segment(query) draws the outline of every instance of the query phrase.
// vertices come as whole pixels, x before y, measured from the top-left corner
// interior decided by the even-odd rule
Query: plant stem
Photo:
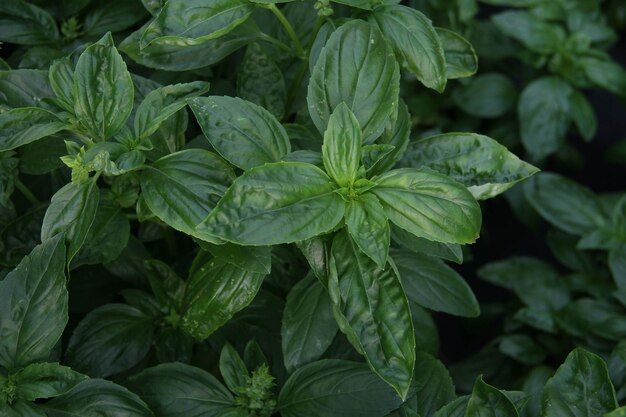
[[[261,32],[259,35],[260,39],[260,40],[268,42],[289,53],[292,54],[294,53],[293,49],[281,41],[271,36]]]
[[[26,185],[22,183],[19,179],[15,179],[15,186],[26,199],[32,204],[37,204],[40,202],[37,198]]]
[[[306,54],[298,37],[295,31],[289,21],[275,4],[270,4],[266,7],[271,10],[283,26],[294,44],[296,54],[298,58],[302,59],[306,59]]]

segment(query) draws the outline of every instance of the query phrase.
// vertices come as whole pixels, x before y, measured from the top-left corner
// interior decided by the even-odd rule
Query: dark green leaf
[[[470,42],[457,33],[443,28],[436,28],[436,31],[442,45],[444,52],[446,64],[446,77],[449,79],[455,79],[469,77],[475,74],[478,69],[478,58]]]
[[[376,196],[370,193],[365,193],[349,201],[346,206],[345,219],[346,225],[351,237],[360,249],[377,264],[380,268],[384,268],[387,262],[390,240],[390,230],[387,217],[385,210]]]
[[[31,401],[59,396],[63,394],[88,377],[70,369],[57,363],[33,363],[17,372],[14,376],[17,386],[17,397],[26,401]]]
[[[339,187],[348,187],[350,190],[359,176],[359,169],[361,166],[361,157],[362,135],[358,120],[343,101],[335,108],[328,121],[328,126],[324,134],[324,139],[322,147],[322,156],[325,169],[329,176],[335,180]]]
[[[44,109],[32,107],[12,109],[0,114],[0,151],[7,151],[30,143],[46,137],[65,129],[68,126],[63,122],[54,114]]]
[[[626,70],[618,64],[610,60],[598,59],[591,57],[586,57],[581,59],[581,64],[587,76],[592,83],[612,93],[623,96],[626,96]]]
[[[219,360],[219,368],[223,379],[229,389],[234,392],[238,388],[246,386],[246,377],[249,377],[249,373],[243,360],[234,348],[230,344],[226,343],[222,349]]]
[[[462,110],[470,115],[482,118],[496,118],[503,115],[513,108],[517,100],[517,89],[513,83],[504,75],[497,73],[484,73],[480,75],[472,78],[462,85],[453,90],[452,97],[454,103]]]
[[[591,104],[581,92],[577,90],[573,90],[570,99],[570,103],[572,114],[572,118],[580,134],[585,141],[590,141],[596,135],[598,121],[597,120],[595,112]]]
[[[68,56],[55,61],[50,65],[49,72],[49,77],[50,85],[55,94],[60,105],[66,110],[73,113],[74,105],[74,92],[73,88],[74,72],[74,65]]]
[[[35,45],[53,43],[57,41],[59,37],[58,29],[53,17],[46,11],[36,6],[21,0],[3,0],[0,4],[0,40],[11,43],[26,45]]]
[[[49,106],[42,100],[45,98],[51,98],[55,96],[49,84],[47,71],[24,69],[14,70],[0,71],[0,105],[14,108],[31,107],[42,107],[50,110]]]
[[[415,236],[408,232],[396,226],[391,226],[391,235],[393,240],[412,252],[425,254],[431,256],[440,258],[454,262],[459,264],[463,263],[463,251],[461,245],[456,244],[435,242]]]
[[[565,32],[560,26],[543,21],[529,12],[525,11],[505,11],[492,16],[492,20],[503,33],[517,40],[533,51],[542,54],[549,54],[555,52],[560,46],[565,37]]]
[[[475,384],[465,412],[464,417],[519,417],[518,411],[509,397],[503,392],[485,383],[482,379],[482,377],[478,377]]]
[[[217,258],[251,272],[255,272],[268,275],[271,271],[271,263],[272,261],[271,248],[267,246],[249,247],[241,246],[229,243],[218,245],[207,244],[203,246],[213,255]]]
[[[394,167],[398,161],[402,158],[409,144],[411,129],[411,116],[408,111],[408,107],[403,100],[400,99],[397,117],[394,121],[391,117],[388,121],[382,136],[378,140],[379,146],[393,146],[393,149],[380,158],[373,166],[368,169],[368,174],[373,175],[380,174]],[[365,148],[362,150],[365,152]]]
[[[89,36],[101,36],[107,32],[118,32],[128,28],[145,18],[147,14],[142,4],[138,1],[114,0],[110,0],[105,2],[96,3],[95,7],[90,8],[84,19],[83,32]]]

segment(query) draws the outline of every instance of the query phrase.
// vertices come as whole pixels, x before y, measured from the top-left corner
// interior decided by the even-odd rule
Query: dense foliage
[[[626,26],[626,3],[620,0],[409,0],[61,0],[1,0],[0,9],[0,187],[0,417],[122,416],[249,417],[620,417],[626,411],[626,303],[626,193],[597,193],[553,170],[575,170],[584,157],[576,147],[595,138],[599,118],[587,95],[590,90],[626,98],[626,71],[610,53]],[[545,231],[550,254],[472,262],[475,240],[490,233],[480,209],[502,193],[511,207],[498,206],[540,238]],[[446,356],[440,317],[456,316],[484,339],[479,349],[468,349],[459,361]],[[509,292],[493,303],[479,302],[459,268]],[[612,146],[610,161],[626,163],[626,141]]]

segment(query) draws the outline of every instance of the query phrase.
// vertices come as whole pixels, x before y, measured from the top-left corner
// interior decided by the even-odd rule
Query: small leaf
[[[465,412],[464,417],[519,417],[518,411],[509,397],[503,392],[485,383],[479,375],[475,383],[474,387]]]
[[[496,14],[491,19],[503,33],[519,41],[531,50],[540,54],[550,54],[558,50],[560,43],[564,41],[565,37],[565,32],[560,25],[545,22],[528,11],[516,11],[511,10]]]
[[[66,123],[62,122],[56,115],[44,109],[31,107],[12,109],[0,114],[0,152],[11,150],[52,135],[68,127]]]
[[[435,28],[441,42],[445,57],[446,67],[446,77],[449,79],[455,79],[469,77],[475,74],[478,69],[478,58],[475,51],[470,42],[457,33],[447,29],[441,28]]]
[[[322,147],[322,152],[324,167],[329,176],[335,180],[339,187],[352,187],[359,175],[359,169],[361,165],[361,157],[362,135],[357,119],[345,103],[341,102],[335,109],[331,115],[328,122],[328,126],[324,134],[324,141]]]
[[[352,238],[360,249],[377,264],[380,268],[384,268],[387,262],[390,240],[390,230],[387,217],[385,210],[376,196],[370,193],[365,193],[349,201],[346,206],[345,219],[347,228]]]
[[[570,99],[570,103],[572,114],[572,118],[580,134],[585,141],[591,141],[597,132],[598,123],[595,112],[591,104],[581,92],[577,90],[573,90]]]
[[[505,114],[515,106],[518,97],[517,88],[509,78],[499,73],[483,73],[466,81],[466,83],[455,88],[452,93],[452,99],[459,108],[469,115],[481,118],[496,118]]]
[[[229,389],[234,392],[238,388],[246,386],[246,378],[249,377],[249,373],[243,360],[234,348],[230,344],[226,343],[221,351],[219,361],[219,368],[223,379]]]

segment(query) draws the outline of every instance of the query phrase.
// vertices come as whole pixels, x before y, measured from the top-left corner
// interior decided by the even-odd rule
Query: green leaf
[[[181,307],[184,295],[185,283],[169,266],[163,262],[156,260],[150,260],[144,262],[145,271],[151,288],[155,298],[159,305],[167,310],[173,307],[177,310]]]
[[[60,417],[75,416],[88,417],[113,416],[136,417],[152,417],[153,414],[144,402],[135,394],[124,388],[109,381],[98,379],[92,379],[81,382],[68,392],[42,405],[48,417]]]
[[[388,42],[392,45],[398,60],[402,68],[410,72],[427,87],[440,92],[444,91],[447,80],[447,71],[444,50],[440,39],[430,20],[419,11],[403,5],[385,5],[376,8],[371,15],[371,19],[380,29]]]
[[[163,221],[175,229],[191,235],[195,235],[195,227],[202,222],[215,206],[218,200],[224,193],[235,177],[233,170],[228,164],[216,155],[208,151],[197,149],[190,149],[168,155],[145,167],[141,175],[141,183],[142,195],[151,211]]]
[[[55,94],[60,105],[68,112],[73,113],[74,109],[74,92],[73,88],[74,72],[74,65],[68,56],[54,61],[50,66],[49,71],[49,77],[50,85]]]
[[[498,73],[484,73],[470,79],[464,84],[459,86],[453,90],[452,99],[457,106],[466,113],[472,116],[483,118],[496,118],[506,114],[509,110],[513,108],[517,101],[517,88],[508,77]]]
[[[36,6],[21,0],[3,0],[0,6],[0,40],[5,42],[22,45],[37,45],[53,43],[57,42],[59,37],[58,29],[53,17],[46,11]]]
[[[270,246],[246,247],[228,243],[218,245],[204,244],[203,247],[210,252],[213,256],[240,268],[251,272],[255,272],[268,275],[271,271],[271,263],[272,261],[271,250]]]
[[[626,245],[620,245],[609,252],[608,262],[613,278],[613,280],[618,288],[619,289],[626,288]]]
[[[368,369],[366,365],[347,361],[329,359],[316,362],[305,366],[297,370],[287,381],[281,391],[278,400],[278,407],[282,417],[327,417],[331,415],[346,417],[377,417],[382,416],[399,406],[401,401],[393,390]]]
[[[311,117],[319,132],[324,133],[333,110],[342,102],[346,103],[357,119],[362,130],[364,143],[372,143],[383,131],[388,118],[396,112],[398,102],[400,73],[392,49],[387,43],[382,34],[376,27],[360,20],[353,20],[343,25],[333,32],[320,54],[312,72],[308,87],[307,101]]]
[[[82,183],[68,183],[54,194],[44,217],[41,233],[41,240],[45,241],[59,234],[65,234],[65,239],[68,244],[67,253],[67,259],[68,265],[81,248],[87,237],[96,215],[99,201],[99,193],[95,178],[92,178]]]
[[[147,403],[158,417],[217,417],[222,412],[233,405],[233,398],[230,392],[214,377],[204,370],[188,365],[180,363],[168,363],[147,369],[129,379],[128,385]]]
[[[66,123],[62,122],[56,115],[44,109],[32,107],[12,109],[0,114],[0,152],[10,150],[36,141],[59,132],[67,127]]]
[[[146,9],[138,1],[113,0],[102,3],[98,3],[90,8],[89,12],[85,15],[83,31],[85,35],[97,37],[109,32],[119,32],[129,28],[138,22],[143,20],[147,15]]]
[[[402,99],[399,102],[397,118],[394,121],[391,117],[388,121],[382,136],[378,140],[379,146],[391,146],[394,148],[380,158],[375,164],[368,169],[368,176],[372,176],[378,174],[382,174],[395,166],[398,161],[402,158],[409,144],[411,129],[411,116],[408,111],[408,107]],[[363,150],[365,153],[365,146]]]
[[[210,40],[224,36],[246,20],[251,14],[255,7],[247,0],[214,0],[209,3],[199,0],[175,0],[166,3],[152,22],[147,27],[140,40],[140,47],[144,48],[150,45],[198,45]]]
[[[480,307],[470,287],[460,275],[442,261],[431,256],[404,251],[393,251],[391,255],[396,265],[408,299],[422,306],[432,310],[465,317],[477,317],[480,313]]]
[[[514,185],[538,172],[537,168],[521,160],[496,141],[486,136],[470,133],[449,133],[421,139],[410,144],[401,165],[417,168],[426,167],[445,175],[465,185],[476,199],[485,199],[494,197],[510,188]]]
[[[441,408],[435,413],[433,417],[464,417],[466,408],[470,398],[469,394],[458,398],[446,405]]]
[[[365,10],[373,10],[377,6],[383,3],[383,0],[331,0],[335,3],[341,4]]]
[[[521,139],[525,148],[534,159],[542,159],[553,153],[563,144],[571,118],[570,107],[570,96],[573,90],[569,84],[556,77],[545,77],[532,81],[523,91],[518,102],[518,111]]]
[[[476,381],[464,415],[464,417],[519,417],[518,411],[509,397],[503,392],[487,384],[483,381],[480,375]]]
[[[481,223],[480,207],[474,198],[466,188],[444,175],[407,168],[394,170],[372,179],[378,185],[370,191],[378,197],[384,207],[390,221],[416,236],[435,241],[450,243],[470,243],[475,241],[479,234]]]
[[[454,262],[458,264],[463,263],[463,251],[461,245],[456,244],[435,242],[415,236],[407,231],[396,226],[391,226],[391,235],[394,241],[400,244],[406,249],[416,253],[420,253]]]
[[[542,21],[531,13],[526,11],[514,11],[510,10],[493,15],[492,20],[503,33],[517,40],[529,49],[540,54],[548,54],[556,52],[565,38],[565,31],[558,25]]]
[[[330,263],[329,292],[334,305],[336,317],[340,328],[359,352],[363,354],[371,368],[397,391],[403,399],[407,396],[411,383],[415,361],[415,342],[409,306],[395,268],[389,265],[383,270],[359,250],[346,233],[339,233],[333,242]]]
[[[591,104],[581,92],[574,89],[570,97],[570,105],[572,114],[572,118],[580,134],[583,138],[587,142],[593,139],[597,131],[598,123],[595,112]]]
[[[251,272],[220,260],[215,259],[210,261],[191,276],[187,284],[184,301],[184,313],[182,319],[182,329],[198,340],[204,340],[216,330],[230,320],[234,314],[246,307],[256,295],[266,274]]]
[[[282,350],[287,371],[291,372],[320,358],[333,341],[338,329],[333,316],[331,301],[326,291],[317,278],[313,274],[309,274],[294,286],[289,293],[283,314],[281,333]]]
[[[233,164],[245,170],[264,163],[280,161],[291,150],[288,137],[285,130],[282,126],[270,112],[255,104],[235,97],[228,97],[210,96],[190,100],[190,105],[205,135],[213,147],[226,159]]]
[[[546,358],[546,352],[533,338],[528,335],[522,334],[508,334],[501,337],[498,345],[499,351],[503,354],[508,356],[525,365],[529,366],[538,365],[544,362]]]
[[[626,70],[620,65],[610,60],[604,59],[599,59],[591,57],[585,57],[580,60],[580,63],[586,75],[592,83],[614,94],[622,96],[626,96]]]
[[[594,194],[587,188],[582,186],[571,180],[557,174],[549,173],[540,173],[524,184],[524,192],[528,201],[536,211],[550,223],[568,233],[576,235],[583,235],[602,227],[605,221],[605,216],[601,207]]]
[[[351,199],[346,206],[345,219],[347,228],[350,235],[359,248],[381,268],[384,268],[387,262],[390,240],[390,230],[386,213],[382,205],[376,196],[370,193],[365,193]]]
[[[137,139],[147,138],[159,129],[162,123],[184,107],[185,107],[188,99],[206,93],[209,89],[209,83],[200,81],[190,82],[190,83],[170,85],[158,88],[150,92],[143,100],[137,109],[134,121],[134,127],[135,135]]]
[[[601,417],[618,407],[615,396],[615,392],[609,377],[606,365],[601,358],[578,347],[570,353],[563,364],[559,367],[555,375],[547,381],[542,396],[542,417],[559,417],[563,416],[582,417]]]
[[[246,100],[263,107],[280,120],[285,113],[285,109],[287,96],[287,87],[282,73],[280,69],[269,54],[257,43],[253,43],[248,46],[242,62],[237,79],[237,95]]]
[[[435,28],[440,40],[444,53],[446,65],[446,75],[447,79],[455,79],[469,77],[475,74],[478,69],[478,58],[474,49],[470,42],[459,34],[450,30],[442,28]]]
[[[415,377],[411,391],[416,394],[406,404],[420,416],[427,417],[431,417],[437,410],[456,399],[454,384],[446,368],[438,359],[427,353],[421,352],[416,352],[416,368]]]
[[[68,295],[65,285],[65,248],[62,235],[47,240],[33,249],[29,255],[25,256],[17,267],[0,282],[0,332],[3,336],[0,340],[0,365],[8,370],[18,369],[33,362],[47,359],[51,351],[60,338],[68,319],[68,309],[67,305]]]
[[[33,363],[17,372],[13,377],[16,381],[18,398],[27,401],[34,401],[38,399],[44,399],[58,396],[67,392],[77,384],[88,377],[70,369],[69,367],[59,365],[58,363]]]
[[[417,304],[417,303],[409,301],[412,319],[414,324],[414,329],[418,329],[415,333],[416,345],[416,351],[420,351],[436,355],[438,354],[440,346],[439,335],[437,326],[432,316],[428,311]]]
[[[92,310],[83,318],[74,331],[70,339],[65,355],[66,362],[74,369],[94,377],[107,377],[130,369],[146,356],[153,341],[154,333],[152,318],[135,308],[124,304],[107,304]]]
[[[6,223],[1,231],[0,242],[1,251],[0,252],[0,264],[7,266],[15,266],[19,264],[23,257],[27,255],[40,241],[40,234],[42,221],[47,207],[44,203],[34,207],[26,212],[22,215]]]
[[[216,236],[234,243],[246,245],[268,245],[293,242],[308,239],[331,230],[342,220],[346,204],[334,190],[332,180],[320,169],[310,164],[291,162],[282,162],[259,166],[247,171],[235,181],[206,220],[197,227],[196,233],[200,235]]]
[[[48,80],[48,71],[25,69],[18,70],[12,70],[0,71],[0,105],[14,108],[31,107],[42,107],[51,110],[52,108],[42,99],[54,97],[54,93],[50,87]]]
[[[229,389],[234,392],[238,388],[246,386],[246,378],[249,377],[249,373],[243,360],[234,348],[227,342],[221,350],[219,361],[219,368],[223,379]]]
[[[76,65],[74,76],[74,111],[79,121],[89,134],[97,140],[104,140],[110,138],[124,126],[131,112],[133,106],[134,90],[131,77],[121,56],[114,46],[110,32],[97,42],[88,47],[80,56]]]
[[[324,141],[322,147],[322,156],[325,169],[329,176],[335,180],[339,187],[346,187],[351,188],[359,176],[359,169],[361,166],[361,157],[362,135],[358,120],[343,101],[335,109],[331,115],[328,122],[328,126],[324,134]]]

